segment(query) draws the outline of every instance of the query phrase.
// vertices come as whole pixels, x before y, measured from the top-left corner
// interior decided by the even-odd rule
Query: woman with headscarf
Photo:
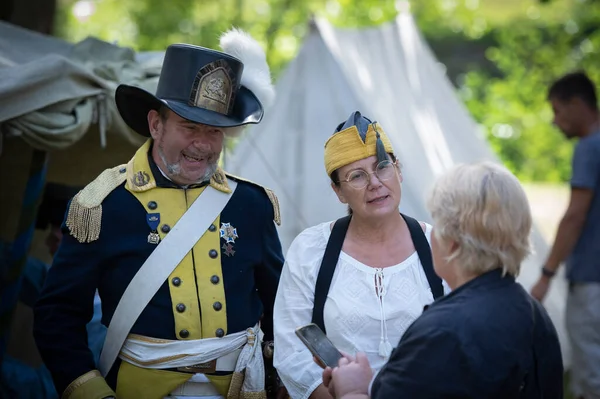
[[[351,214],[334,222],[327,222],[308,228],[295,238],[288,251],[279,286],[274,309],[274,364],[292,399],[319,399],[331,397],[322,383],[322,370],[314,361],[310,352],[294,333],[296,328],[313,322],[321,327],[336,347],[348,353],[365,352],[373,368],[378,369],[384,364],[407,327],[421,314],[423,307],[444,294],[444,286],[433,270],[429,242],[432,227],[400,213],[402,174],[391,143],[380,125],[354,111],[346,121],[340,124],[325,145],[325,165],[332,187],[340,202],[348,205]]]
[[[563,364],[557,333],[546,311],[515,280],[523,260],[530,251],[529,237],[532,225],[532,218],[527,198],[517,179],[504,168],[491,162],[456,166],[437,181],[429,201],[429,207],[433,220],[432,248],[435,270],[449,285],[453,291],[430,306],[407,330],[385,366],[378,373],[369,389],[373,374],[367,357],[363,353],[342,358],[336,369],[327,368],[323,374],[324,381],[335,398],[352,399],[426,398],[497,399],[558,399],[563,397]]]

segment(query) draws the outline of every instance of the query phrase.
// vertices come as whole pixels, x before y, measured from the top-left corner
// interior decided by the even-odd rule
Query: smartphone
[[[338,366],[338,362],[342,355],[339,351],[316,324],[312,323],[305,326],[300,327],[296,329],[296,334],[307,347],[313,355],[315,357],[324,365],[333,368]]]

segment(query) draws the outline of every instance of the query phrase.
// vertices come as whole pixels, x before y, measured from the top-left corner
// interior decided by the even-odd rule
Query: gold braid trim
[[[227,396],[227,399],[240,399],[240,396],[245,376],[244,371],[240,372],[234,372],[232,378]]]
[[[278,199],[274,192],[272,190],[262,186],[261,185],[250,180],[245,179],[225,172],[225,176],[232,178],[233,180],[246,182],[261,188],[265,191],[267,195],[273,206],[274,214],[274,221],[277,225],[281,226],[281,220],[280,207]]]
[[[70,231],[71,235],[81,243],[87,243],[98,240],[101,228],[102,210],[102,202],[111,192],[126,180],[126,166],[125,164],[103,171],[95,180],[90,183],[75,196],[71,202],[67,215],[66,224]]]
[[[260,391],[262,392],[242,392],[240,398],[243,399],[266,399],[266,392],[264,391]]]
[[[245,376],[245,371],[235,372],[234,371],[227,396],[227,399],[266,399],[266,391],[254,392],[246,392],[242,390]]]
[[[69,398],[75,390],[87,382],[95,378],[102,378],[101,373],[97,370],[92,370],[81,376],[71,383],[65,390],[62,395],[62,398],[65,399]]]
[[[279,226],[281,225],[281,221],[280,208],[277,196],[275,194],[272,190],[265,188],[264,188],[270,200],[273,205],[274,213],[274,219],[275,223]]]

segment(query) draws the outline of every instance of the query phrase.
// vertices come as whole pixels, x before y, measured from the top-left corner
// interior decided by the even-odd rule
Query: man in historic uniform
[[[274,94],[263,50],[250,36],[234,29],[221,37],[222,52],[189,45],[171,45],[166,52],[156,95],[133,86],[119,85],[114,98],[123,120],[136,132],[149,138],[128,163],[106,170],[71,200],[63,227],[64,237],[49,273],[45,287],[35,309],[35,335],[37,344],[61,397],[95,399],[115,397],[122,399],[178,397],[214,398],[233,397],[264,397],[265,382],[261,342],[272,340],[272,308],[284,258],[275,225],[280,223],[277,199],[270,190],[228,174],[217,166],[225,137],[236,134],[247,124],[261,122],[264,108]],[[96,288],[102,300],[103,323],[109,327],[98,368],[87,345],[86,324],[91,319]]]

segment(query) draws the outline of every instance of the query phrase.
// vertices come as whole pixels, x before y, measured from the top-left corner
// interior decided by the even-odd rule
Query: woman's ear
[[[459,244],[455,241],[452,240],[448,245],[448,255],[452,255],[456,252],[457,252],[459,248]]]
[[[331,186],[333,190],[336,194],[340,202],[344,204],[347,204],[347,201],[344,196],[341,189],[341,185],[338,185],[332,182],[331,181]]]
[[[403,175],[401,170],[399,166],[397,164],[396,167],[398,171],[398,175],[400,183],[404,182],[403,181]]]

